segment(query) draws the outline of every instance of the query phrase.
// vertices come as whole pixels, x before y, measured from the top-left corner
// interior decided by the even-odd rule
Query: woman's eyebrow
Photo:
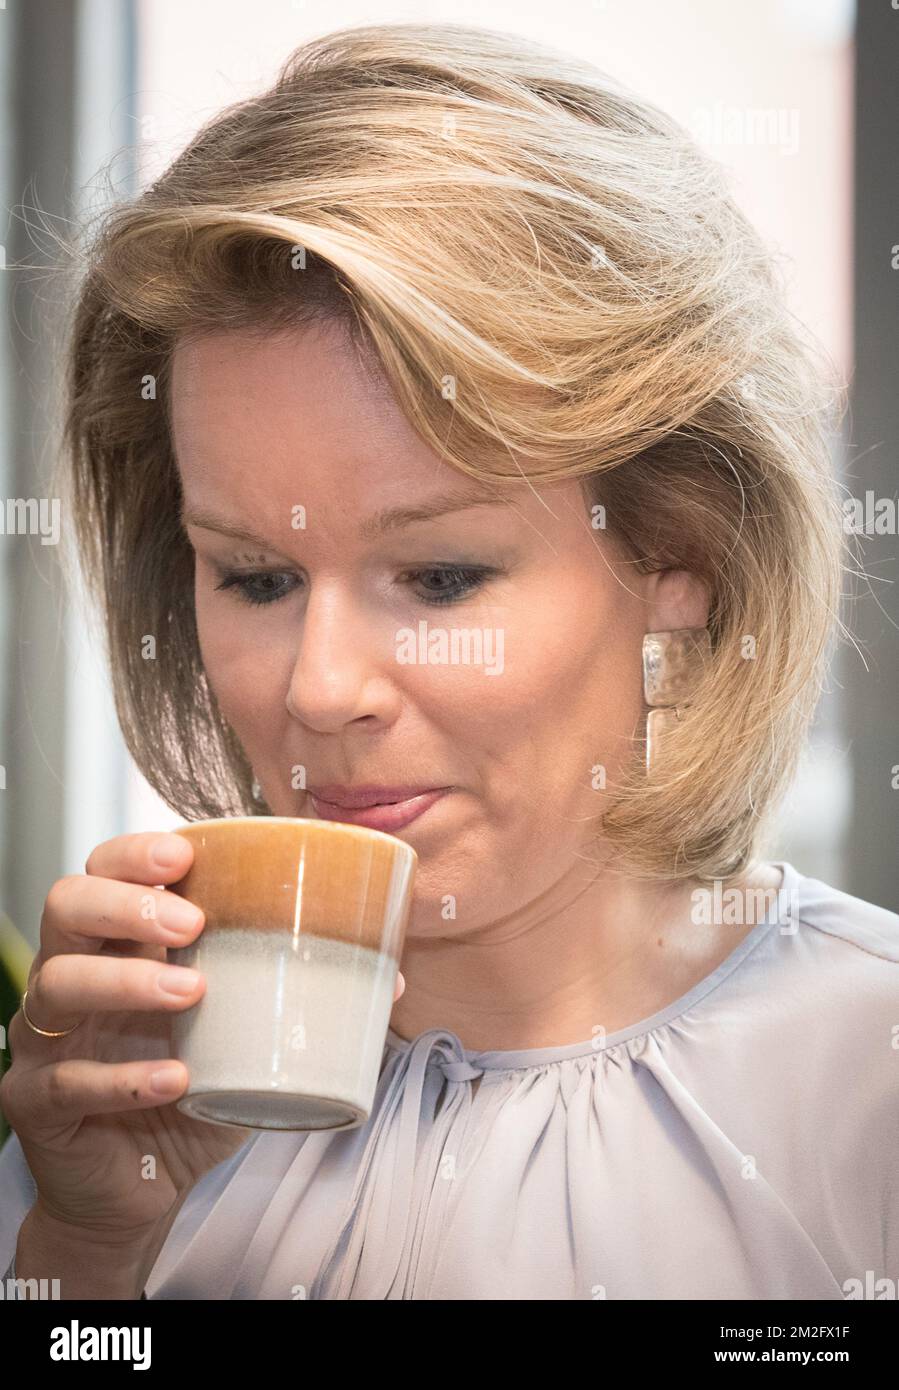
[[[472,507],[488,505],[507,505],[510,499],[500,494],[487,495],[483,493],[457,490],[441,494],[417,506],[406,506],[386,509],[365,520],[358,530],[362,539],[372,539],[393,529]],[[181,514],[181,526],[191,525],[205,529],[214,530],[226,536],[255,543],[263,547],[272,547],[272,540],[242,526],[235,525],[226,518],[204,509],[184,507]]]
[[[432,519],[452,512],[477,506],[494,505],[506,505],[510,499],[502,494],[487,495],[481,491],[452,490],[439,495],[420,505],[386,509],[363,522],[360,528],[360,536],[364,539],[371,539],[388,531],[413,523]]]

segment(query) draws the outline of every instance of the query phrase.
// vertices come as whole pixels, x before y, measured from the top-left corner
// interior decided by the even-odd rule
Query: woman
[[[587,66],[513,37],[454,26],[389,26],[339,32],[297,50],[270,91],[219,115],[138,201],[115,211],[91,249],[71,339],[68,482],[83,567],[105,609],[120,725],[149,782],[186,818],[254,813],[358,820],[360,801],[409,801],[400,835],[419,852],[416,892],[373,1116],[357,1131],[311,1134],[235,1131],[190,1120],[175,1109],[187,1072],[166,1060],[169,1016],[200,1001],[203,978],[159,962],[202,929],[202,917],[164,891],[185,873],[192,850],[179,836],[118,836],[52,888],[0,1098],[15,1132],[0,1160],[6,1214],[0,1256],[20,1277],[60,1276],[63,1296],[148,1298],[839,1298],[899,1268],[895,1079],[899,919],[761,856],[766,821],[791,777],[825,672],[841,578],[840,516],[825,449],[830,395],[784,304],[768,258],[711,164],[670,120]],[[417,660],[400,658],[400,635],[425,635]],[[476,659],[440,657],[464,631]]]

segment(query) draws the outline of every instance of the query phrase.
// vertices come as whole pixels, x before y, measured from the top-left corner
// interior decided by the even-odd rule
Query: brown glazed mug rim
[[[178,833],[195,827],[199,829],[207,825],[226,824],[251,821],[262,824],[274,823],[310,826],[316,831],[341,834],[348,833],[367,839],[372,836],[385,840],[409,852],[417,863],[418,855],[413,847],[395,835],[369,827],[353,825],[345,822],[325,821],[309,817],[294,817],[261,815],[206,818],[190,822],[174,827],[172,833]]]

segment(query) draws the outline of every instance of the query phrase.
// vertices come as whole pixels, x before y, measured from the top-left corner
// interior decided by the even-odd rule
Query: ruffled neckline
[[[652,1031],[675,1020],[721,984],[750,954],[783,918],[783,903],[787,902],[789,911],[798,900],[795,896],[803,877],[787,861],[769,861],[784,874],[783,880],[767,913],[713,971],[684,994],[656,1013],[625,1028],[606,1035],[601,1044],[596,1037],[583,1042],[551,1047],[513,1050],[474,1051],[464,1048],[458,1038],[459,1048],[466,1060],[481,1069],[518,1069],[595,1054]],[[388,1026],[385,1043],[394,1051],[401,1053],[414,1046],[416,1041],[402,1038]],[[445,1034],[451,1030],[433,1029],[427,1031]]]

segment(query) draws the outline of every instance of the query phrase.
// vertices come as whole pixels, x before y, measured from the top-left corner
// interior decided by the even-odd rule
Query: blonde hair
[[[639,571],[686,567],[710,584],[712,658],[689,715],[665,746],[664,764],[647,779],[637,739],[632,765],[612,790],[599,827],[625,871],[648,877],[733,877],[752,862],[768,815],[789,783],[820,692],[838,604],[843,540],[827,441],[839,399],[804,331],[787,310],[774,261],[728,193],[722,170],[671,119],[585,63],[512,35],[455,25],[399,24],[341,30],[305,44],[290,56],[270,90],[220,112],[141,196],[109,211],[87,250],[68,343],[63,489],[70,492],[82,569],[103,613],[119,721],[136,764],[167,803],[187,818],[264,813],[243,749],[222,716],[202,668],[193,605],[193,553],[179,522],[180,489],[166,406],[173,344],[180,335],[233,328],[267,329],[342,320],[360,348],[372,349],[405,414],[427,444],[459,471],[494,484],[580,479],[587,504],[600,503]],[[141,638],[156,635],[156,660],[142,660]],[[141,384],[153,378],[160,398],[145,400]]]

